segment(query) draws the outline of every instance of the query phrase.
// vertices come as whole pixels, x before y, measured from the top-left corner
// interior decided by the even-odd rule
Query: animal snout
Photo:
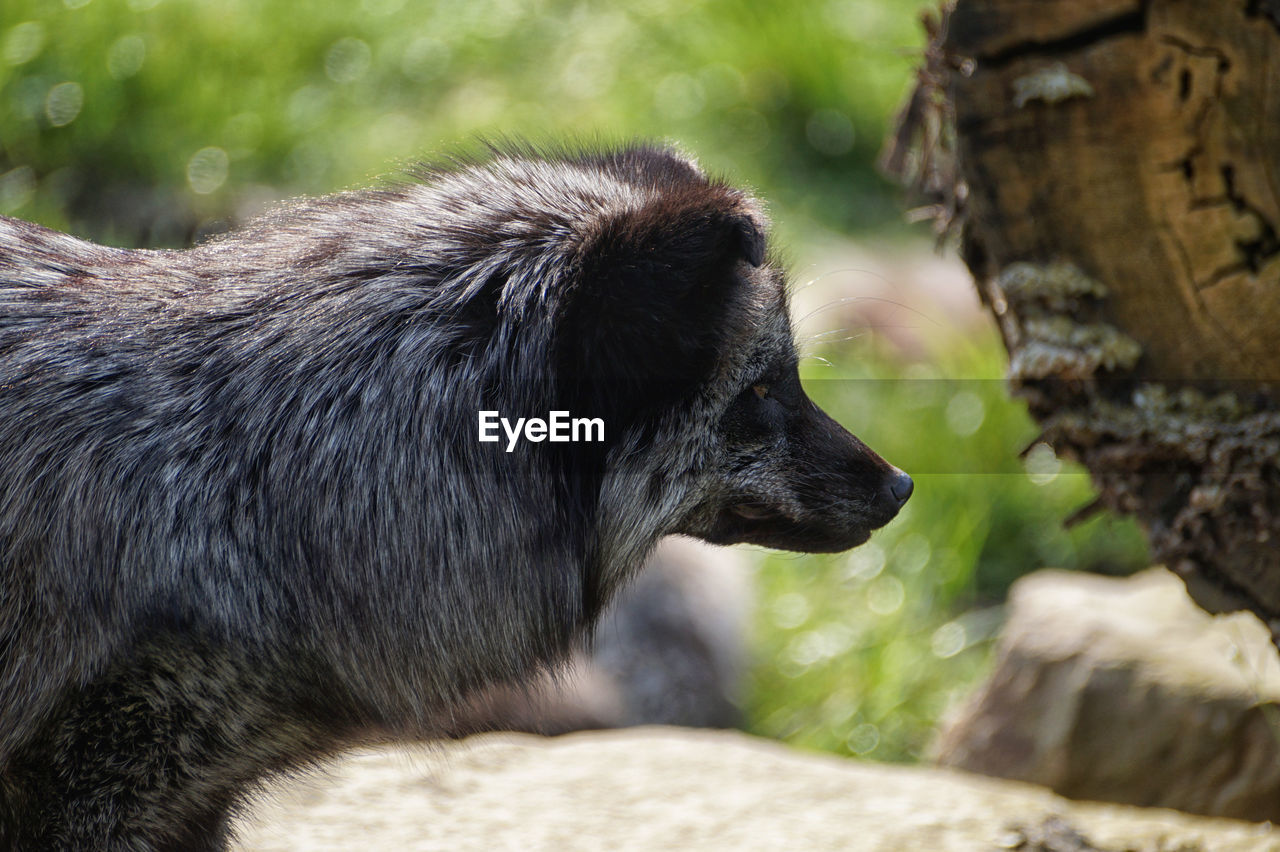
[[[908,474],[900,470],[890,477],[884,487],[884,492],[888,501],[895,509],[899,509],[907,502],[914,490],[914,482]]]

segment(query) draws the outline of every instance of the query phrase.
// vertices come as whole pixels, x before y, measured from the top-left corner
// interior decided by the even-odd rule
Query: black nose
[[[904,472],[898,472],[889,482],[887,488],[889,494],[897,503],[899,507],[905,504],[913,492],[914,488],[914,484],[912,478]]]

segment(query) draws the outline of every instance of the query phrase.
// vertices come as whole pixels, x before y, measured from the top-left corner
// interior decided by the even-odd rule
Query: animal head
[[[344,297],[379,304],[352,312],[382,318],[365,322],[411,334],[406,311],[439,327],[446,320],[448,347],[436,351],[452,365],[454,380],[442,398],[455,399],[468,427],[450,423],[448,432],[474,438],[475,405],[453,389],[474,386],[487,407],[513,417],[543,416],[553,408],[605,422],[603,445],[535,445],[511,457],[499,444],[485,444],[506,465],[549,459],[597,523],[609,565],[618,553],[645,550],[662,534],[683,533],[721,544],[744,542],[800,551],[839,551],[856,545],[894,517],[911,493],[912,480],[832,420],[807,397],[800,382],[783,272],[768,250],[768,221],[755,198],[706,175],[689,159],[666,148],[638,146],[604,153],[547,154],[525,148],[495,150],[491,157],[424,172],[406,186],[317,202],[257,228],[257,239],[312,253],[275,262],[285,269],[323,263]],[[344,246],[340,258],[325,247]]]
[[[615,475],[632,476],[631,486],[658,492],[674,490],[667,529],[721,544],[744,542],[797,551],[830,552],[857,546],[896,515],[912,492],[912,480],[827,416],[806,394],[797,373],[797,353],[789,317],[785,275],[767,251],[768,223],[758,203],[746,193],[707,177],[689,160],[667,149],[635,148],[614,154],[583,158],[553,167],[591,172],[589,199],[563,221],[563,247],[571,256],[555,310],[555,354],[565,404],[603,418],[611,426],[613,459],[601,462]]]

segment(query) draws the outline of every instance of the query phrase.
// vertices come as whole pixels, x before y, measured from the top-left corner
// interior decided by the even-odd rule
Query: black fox
[[[233,811],[257,781],[356,744],[446,732],[452,710],[491,685],[524,681],[561,659],[664,534],[682,533],[717,543],[747,542],[800,551],[839,551],[859,544],[900,510],[912,482],[825,415],[801,390],[782,272],[767,258],[765,219],[757,203],[668,149],[634,147],[614,152],[550,153],[511,149],[421,172],[403,184],[293,203],[243,228],[187,251],[132,251],[102,247],[20,221],[0,217],[0,847],[23,849],[224,849]],[[514,447],[478,440],[479,411],[516,419],[565,412],[603,422],[603,440],[576,443],[529,438]]]

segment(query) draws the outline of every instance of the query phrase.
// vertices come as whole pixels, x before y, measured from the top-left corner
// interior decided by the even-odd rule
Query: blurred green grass
[[[1086,471],[1056,458],[1046,445],[1034,444],[1038,432],[1021,402],[1011,400],[1002,379],[1006,356],[993,329],[962,339],[940,339],[927,359],[910,364],[887,356],[868,334],[815,352],[801,370],[810,396],[881,455],[914,475],[916,491],[898,518],[848,554],[808,556],[764,553],[755,576],[761,603],[755,625],[755,664],[748,689],[747,714],[751,731],[810,748],[896,761],[920,760],[939,716],[986,672],[1007,586],[1020,575],[1047,566],[1125,574],[1148,564],[1145,542],[1135,523],[1103,513],[1067,531],[1061,521],[1094,497]]]
[[[118,245],[179,245],[272,199],[366,184],[422,158],[465,149],[478,136],[584,140],[675,139],[705,165],[769,199],[781,241],[795,257],[830,234],[903,235],[897,192],[871,168],[890,116],[909,86],[921,37],[916,14],[933,0],[639,0],[625,4],[563,0],[360,0],[344,4],[305,4],[284,0],[6,0],[0,7],[0,210]],[[757,658],[748,698],[749,729],[808,747],[902,761],[917,758],[942,707],[983,672],[1004,591],[1014,577],[1044,565],[1126,571],[1146,562],[1135,527],[1104,516],[1065,533],[1059,521],[1091,496],[1087,476],[1035,452],[1030,476],[1016,456],[1036,435],[1033,424],[1000,383],[1004,353],[991,333],[977,340],[936,340],[933,356],[913,364],[858,341],[820,349],[804,369],[810,394],[873,447],[917,477],[917,492],[901,517],[853,554],[813,557],[770,553],[760,562]]]
[[[658,138],[679,140],[711,169],[755,187],[788,215],[780,217],[793,234],[819,225],[840,232],[895,223],[894,192],[871,168],[889,114],[904,92],[921,39],[915,13],[922,0],[837,0],[798,4],[773,0],[642,0],[625,4],[555,0],[368,0],[339,4],[302,4],[286,0],[6,0],[0,11],[0,210],[118,242],[181,243],[189,233],[131,229],[122,210],[145,188],[166,205],[188,204],[199,224],[227,216],[257,187],[273,198],[365,183],[421,155],[436,156],[480,135],[527,137],[532,140]]]

